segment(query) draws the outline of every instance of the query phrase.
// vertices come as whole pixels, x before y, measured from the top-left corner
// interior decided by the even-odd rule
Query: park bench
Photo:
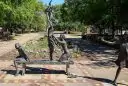
[[[18,58],[15,58],[14,61],[14,65],[16,69],[16,75],[15,73],[16,76],[19,75],[20,71],[22,72],[22,75],[24,75],[26,71],[27,67],[25,66],[33,64],[44,65],[66,65],[66,71],[65,71],[67,76],[71,75],[69,71],[69,68],[71,64],[74,64],[74,62],[70,60],[59,62],[61,61],[53,60],[54,61],[46,60],[29,60],[29,59],[26,54],[22,47],[18,44],[18,48],[15,44],[16,49],[18,50],[19,54]]]

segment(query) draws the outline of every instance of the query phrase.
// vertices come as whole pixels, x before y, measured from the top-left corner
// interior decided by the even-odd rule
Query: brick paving
[[[15,72],[15,67],[14,69],[12,61],[0,61],[0,70],[1,68],[0,75],[0,86],[114,86],[111,84],[106,82],[107,80],[113,80],[116,69],[116,67],[112,68],[106,68],[108,69],[102,68],[91,68],[93,67],[86,65],[92,63],[88,61],[75,61],[75,63],[73,66],[72,64],[69,70],[73,74],[78,76],[75,78],[68,78],[65,74],[65,65],[34,65],[36,64],[30,65],[26,65],[29,67],[25,75],[24,76],[18,75],[20,76],[14,76]],[[125,85],[118,84],[118,86],[127,86],[128,84],[127,80],[128,78],[128,77],[124,77],[127,73],[128,75],[127,69],[123,69],[122,72],[121,76],[122,78],[119,77],[118,83],[122,83]],[[106,81],[105,80],[106,78]]]
[[[15,70],[11,61],[8,61],[8,62],[10,65],[7,64],[7,66],[5,64],[5,68],[1,68],[0,75],[0,86],[112,86],[111,84],[107,85],[100,81],[95,80],[87,78],[84,77],[92,77],[92,76],[88,71],[86,67],[88,66],[81,66],[78,61],[77,63],[76,60],[74,65],[71,65],[70,72],[73,74],[77,75],[79,77],[73,78],[68,78],[65,74],[65,65],[28,65],[31,70],[27,70],[26,74],[24,76],[18,75],[20,76],[14,76]],[[5,62],[7,63],[7,61]]]

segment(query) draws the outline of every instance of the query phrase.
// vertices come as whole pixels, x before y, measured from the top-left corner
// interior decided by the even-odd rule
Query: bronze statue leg
[[[70,73],[69,74],[69,69],[70,65],[68,61],[66,64],[66,74],[69,75]]]
[[[14,59],[14,65],[16,69],[16,73],[15,76],[19,76],[18,75],[20,71],[18,68],[18,65]]]
[[[24,64],[26,63],[22,64],[22,75],[24,75],[26,71],[26,64]]]
[[[121,71],[121,67],[119,66],[116,72],[116,74],[115,78],[113,82],[116,83],[116,81]]]
[[[54,48],[52,47],[49,48],[50,60],[52,61],[53,60],[53,56]]]
[[[53,50],[50,50],[50,59],[52,62],[53,58]]]
[[[53,58],[54,46],[52,42],[52,38],[49,37],[48,40],[49,54],[51,56],[49,57],[52,62]]]

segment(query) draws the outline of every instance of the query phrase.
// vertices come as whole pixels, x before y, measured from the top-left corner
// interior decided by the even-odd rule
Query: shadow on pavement
[[[85,40],[80,39],[82,38],[66,38],[67,43],[68,42],[70,42],[74,45],[77,45],[80,50],[81,51],[85,52],[89,54],[94,54],[95,53],[102,54],[115,55],[115,53],[111,52],[111,50],[115,50],[107,46],[100,44],[96,43],[92,43],[92,42]],[[109,50],[110,50],[110,51],[109,52]]]
[[[113,83],[113,81],[109,79],[101,78],[94,77],[82,76],[78,76],[76,77],[80,77],[93,80],[102,82],[106,83],[111,84],[114,86],[118,86],[117,85],[116,83]]]
[[[66,39],[67,43],[71,43],[73,46],[77,46],[78,49],[76,50],[79,50],[81,53],[82,58],[88,59],[95,62],[91,63],[93,64],[89,64],[87,65],[92,66],[107,67],[115,67],[115,63],[113,62],[117,59],[117,55],[115,53],[115,49],[113,49],[107,46],[100,44],[96,43],[92,43],[92,42],[85,40],[80,39],[82,38],[68,38]]]
[[[119,83],[117,83],[117,84],[125,86],[128,86],[127,84]]]
[[[90,79],[102,82],[111,84],[115,86],[118,86],[114,83],[113,82],[113,81],[109,79],[102,78],[90,77],[84,76],[84,78]]]
[[[86,65],[94,68],[95,67],[103,67],[105,68],[114,67],[115,69],[116,65],[113,60],[103,60],[105,61],[101,60],[103,61],[96,61],[89,64],[86,64]],[[81,63],[81,65],[82,65],[82,64]]]
[[[37,68],[31,67],[27,67],[25,75],[26,74],[65,74],[67,73],[63,70],[55,70],[44,68]],[[17,70],[1,70],[7,72],[7,74],[15,75],[16,71]]]

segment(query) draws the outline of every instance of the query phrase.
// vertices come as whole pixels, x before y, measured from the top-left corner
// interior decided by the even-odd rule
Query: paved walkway
[[[19,36],[18,35],[15,39],[17,40],[5,41],[0,42],[0,56],[4,55],[9,52],[13,50],[15,48],[14,44],[15,46],[15,43],[18,43],[23,44],[30,40],[35,39],[36,39],[38,36],[39,38],[41,33],[31,33],[27,34],[23,34]]]
[[[28,65],[29,69],[27,71],[25,76],[22,76],[20,75],[16,77],[14,76],[15,72],[15,68],[13,66],[13,61],[5,61],[1,60],[0,63],[0,86],[113,86],[113,85],[109,83],[112,81],[115,75],[116,69],[117,68],[114,64],[110,62],[110,60],[116,57],[113,53],[114,53],[113,49],[111,49],[107,47],[95,44],[90,43],[87,41],[83,41],[85,42],[82,42],[84,46],[82,46],[82,50],[86,53],[82,55],[87,57],[85,58],[91,59],[89,58],[93,57],[93,60],[89,60],[83,59],[85,60],[81,60],[73,61],[76,63],[73,65],[71,65],[70,72],[75,75],[77,75],[77,77],[75,78],[67,78],[67,76],[65,74],[65,65]],[[118,86],[128,86],[128,76],[127,78],[128,71],[127,69],[123,69],[117,81],[119,83]],[[67,35],[66,37],[77,40],[76,39],[76,38]],[[78,38],[77,38],[78,40],[80,39]]]
[[[32,70],[27,70],[26,75],[22,76],[20,75],[16,77],[14,76],[15,72],[15,68],[11,65],[12,63],[12,61],[7,61],[7,66],[3,67],[5,68],[0,67],[2,71],[0,73],[0,86],[113,86],[113,85],[99,81],[95,79],[93,79],[92,74],[91,76],[89,72],[88,72],[86,67],[88,66],[83,66],[80,64],[84,64],[83,62],[75,61],[75,64],[71,66],[70,71],[73,74],[77,75],[77,78],[67,78],[67,76],[65,74],[65,65],[29,65],[29,68]],[[5,63],[4,61],[3,63]]]
[[[75,78],[68,78],[65,74],[65,65],[27,65],[28,67],[26,74],[24,76],[18,75],[20,76],[14,76],[15,72],[15,67],[14,69],[13,65],[12,61],[0,61],[0,81],[0,86],[115,86],[111,84],[111,82],[113,79],[115,74],[116,68],[117,67],[109,68],[94,68],[87,65],[93,63],[89,61],[74,61],[75,63],[73,66],[72,64],[69,71],[73,74],[78,76]],[[128,74],[127,69],[124,69],[121,74],[117,82],[121,84],[116,85],[119,86],[128,86],[128,78],[126,75]]]

